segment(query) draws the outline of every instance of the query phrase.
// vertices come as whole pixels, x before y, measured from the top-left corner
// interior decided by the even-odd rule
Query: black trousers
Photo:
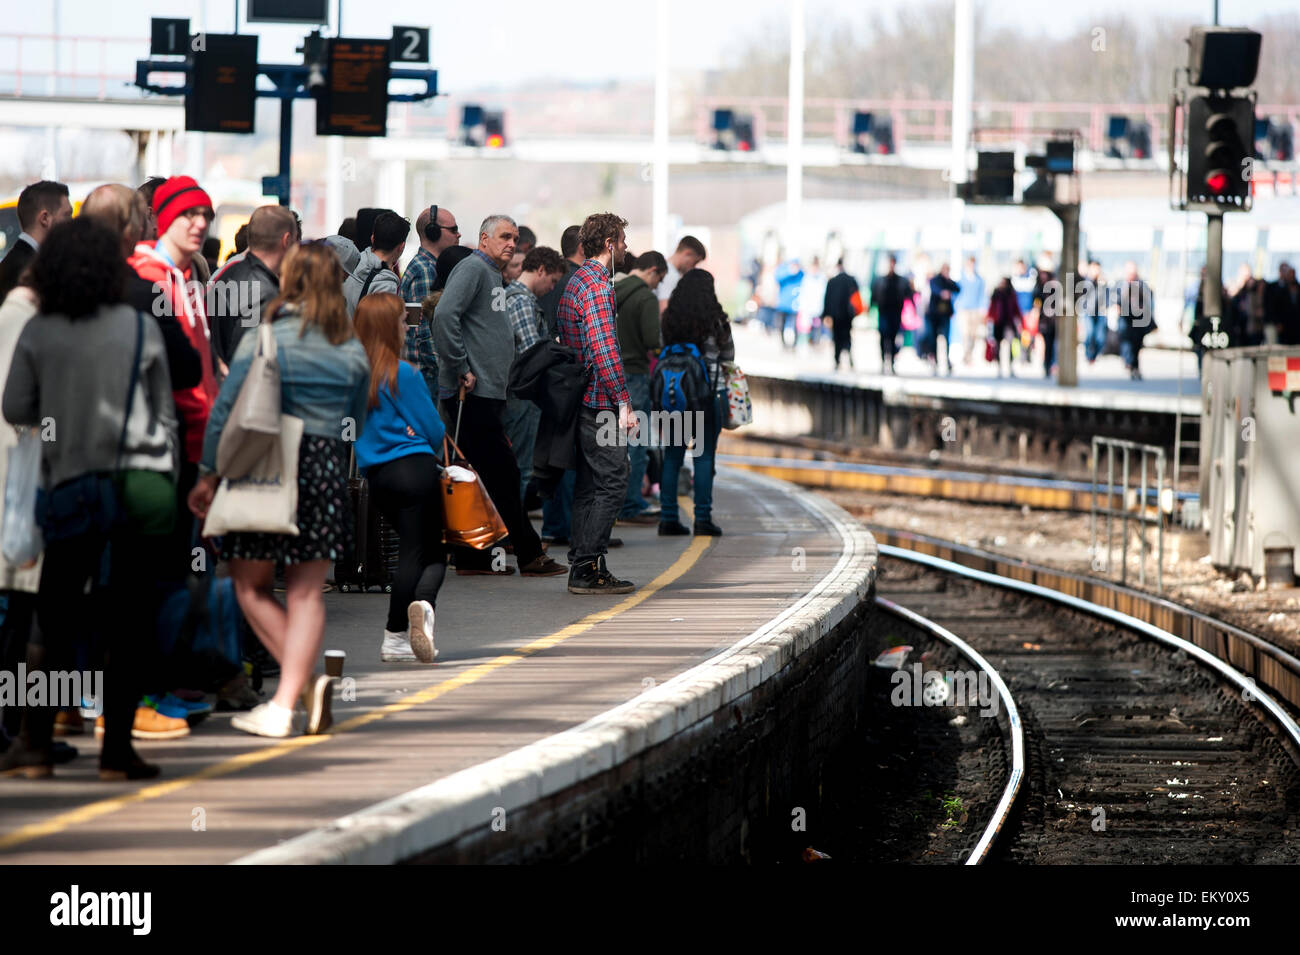
[[[446,552],[442,541],[443,519],[436,459],[430,454],[415,454],[373,466],[366,475],[377,509],[396,529],[399,539],[399,560],[390,600],[386,630],[403,633],[408,627],[408,605],[415,600],[427,600],[434,608],[446,573]]]
[[[854,366],[851,351],[851,332],[847,330],[841,332],[841,324],[847,325],[849,320],[836,320],[833,327],[834,358],[836,369],[840,365],[841,355],[847,353],[850,367]]]
[[[460,434],[457,444],[479,475],[493,503],[509,531],[518,564],[522,568],[542,555],[541,541],[522,508],[518,466],[503,424],[505,401],[478,397],[471,394],[466,397],[460,419]],[[492,561],[491,549],[481,551],[459,547],[454,550],[455,565],[460,569],[489,569]],[[443,400],[444,417],[454,440],[458,411],[458,398],[450,397]]]
[[[97,533],[46,544],[37,610],[44,646],[44,670],[69,670],[74,664],[73,646],[77,638],[91,628],[101,632],[105,648],[103,713],[106,727],[100,765],[119,767],[132,758],[131,730],[142,690],[156,680],[157,655],[156,622],[158,606],[159,561],[165,559],[164,539],[123,530],[111,535],[107,582],[102,579],[105,538]],[[31,751],[48,752],[51,744],[55,707],[28,708],[24,742]]]
[[[891,366],[898,351],[897,338],[901,329],[901,315],[882,315],[878,314],[882,363]]]

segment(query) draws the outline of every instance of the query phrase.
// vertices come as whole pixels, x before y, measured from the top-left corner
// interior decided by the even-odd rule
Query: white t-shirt
[[[673,290],[683,274],[670,261],[668,264],[668,269],[666,274],[659,284],[656,293],[659,300],[663,302],[667,302]]]

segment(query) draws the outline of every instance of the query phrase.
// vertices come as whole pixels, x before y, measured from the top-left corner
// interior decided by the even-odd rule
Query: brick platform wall
[[[677,862],[718,863],[796,861],[805,845],[815,845],[820,815],[832,795],[826,788],[827,767],[854,754],[859,733],[869,656],[867,635],[878,619],[870,598],[828,634],[773,677],[712,716],[618,766],[499,819],[497,832],[489,825],[405,861],[417,864],[578,862],[634,863]],[[802,809],[807,828],[795,830],[796,809]]]

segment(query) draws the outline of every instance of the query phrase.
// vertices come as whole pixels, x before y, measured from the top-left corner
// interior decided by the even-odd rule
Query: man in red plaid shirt
[[[618,432],[634,439],[636,429],[618,343],[612,273],[626,254],[625,229],[628,221],[608,212],[587,217],[577,237],[586,262],[571,276],[558,308],[558,331],[561,344],[580,350],[590,375],[578,421],[578,457],[570,537],[568,590],[576,594],[620,594],[634,591],[634,583],[618,579],[608,571],[605,559],[612,527],[621,508],[626,491],[629,467],[625,441],[610,440],[612,417],[617,415]]]

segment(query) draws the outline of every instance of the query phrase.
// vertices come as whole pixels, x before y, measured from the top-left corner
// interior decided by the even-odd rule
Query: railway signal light
[[[1126,116],[1118,115],[1108,115],[1106,139],[1107,143],[1106,154],[1109,158],[1120,159],[1152,159],[1150,123],[1144,122],[1135,122]]]
[[[718,109],[713,112],[712,126],[714,133],[713,148],[719,150],[733,150],[743,152],[752,152],[756,147],[756,139],[754,133],[754,121],[751,114],[740,114],[731,109]]]
[[[485,136],[484,145],[488,148],[503,148],[507,142],[504,133],[504,116],[501,111],[484,113],[484,128]]]
[[[501,149],[507,144],[504,128],[504,113],[500,111],[489,111],[479,104],[465,104],[462,108],[462,117],[460,127],[460,141],[463,145],[484,148]]]
[[[851,150],[856,153],[867,154],[889,155],[895,152],[891,118],[864,111],[855,111],[852,120]]]
[[[977,162],[972,193],[974,197],[981,199],[1009,200],[1013,198],[1015,191],[1015,151],[981,150],[977,154]]]
[[[1255,124],[1253,99],[1245,97],[1206,95],[1191,98],[1188,107],[1187,132],[1188,140],[1187,201],[1192,204],[1206,205],[1225,210],[1247,210],[1250,206],[1252,187],[1252,165],[1254,160]]]

